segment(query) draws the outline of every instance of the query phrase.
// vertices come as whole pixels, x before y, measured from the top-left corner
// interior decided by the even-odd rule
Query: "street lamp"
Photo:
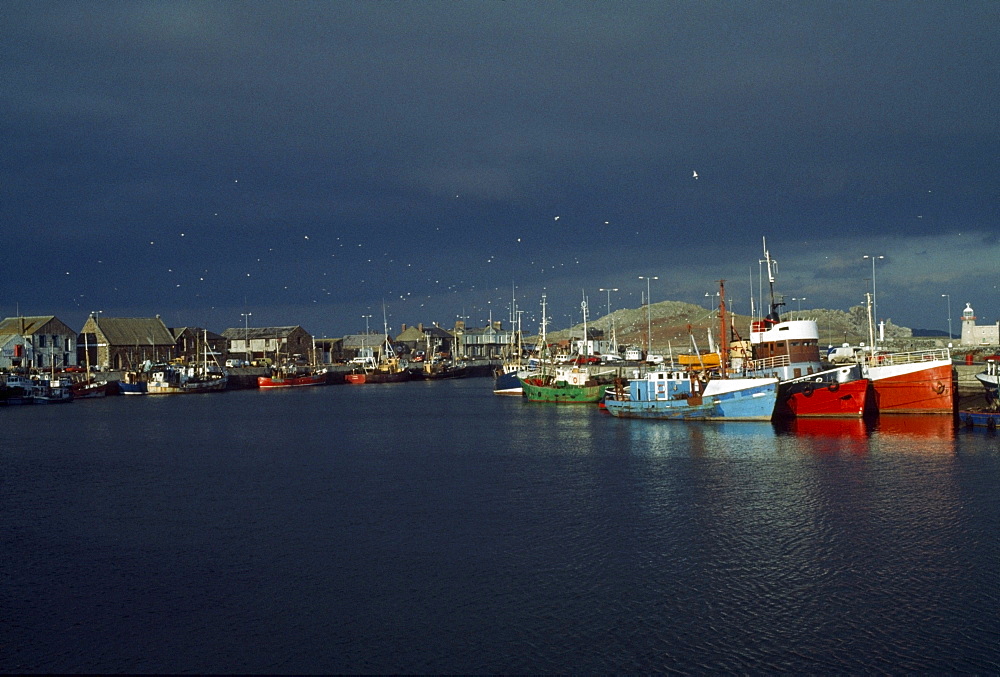
[[[862,259],[871,259],[872,265],[872,313],[876,324],[878,324],[877,306],[876,299],[876,289],[875,266],[876,259],[881,260],[885,258],[883,255],[864,255]]]
[[[650,280],[659,280],[658,276],[639,276],[640,281],[641,280],[645,279],[647,283],[646,297],[647,309],[647,332],[648,338],[647,355],[651,354],[652,350],[651,327],[651,313]]]
[[[792,300],[798,302],[798,319],[801,319],[801,302],[808,299],[805,298],[807,297],[793,297]]]
[[[610,293],[619,291],[619,288],[602,288],[598,290],[607,292],[608,315],[610,318],[612,334],[612,347],[615,352],[617,352],[617,345],[614,324],[614,319],[611,315],[610,304]]]
[[[249,317],[253,314],[248,312],[246,313],[241,313],[245,320],[245,358],[246,365],[244,366],[249,366],[250,360],[251,355],[250,355],[249,332],[248,326],[249,322]]]
[[[942,294],[941,296],[947,298],[947,305],[948,337],[950,341],[953,338],[952,331],[952,320],[950,308],[950,294]]]

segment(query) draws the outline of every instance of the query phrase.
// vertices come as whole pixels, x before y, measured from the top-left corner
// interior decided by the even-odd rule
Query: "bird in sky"
[[[697,171],[693,171],[693,178],[695,179],[699,179]]]

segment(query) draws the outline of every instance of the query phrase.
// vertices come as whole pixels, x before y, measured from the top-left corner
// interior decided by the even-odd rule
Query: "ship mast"
[[[780,316],[778,312],[779,307],[785,305],[783,301],[776,302],[773,287],[775,279],[774,274],[777,268],[777,262],[772,259],[766,246],[766,238],[762,238],[763,242],[765,259],[767,270],[769,284],[770,304],[770,311],[765,319],[770,322],[775,323],[780,322]]]
[[[728,338],[726,323],[726,315],[725,292],[724,286],[725,280],[723,279],[719,281],[720,289],[719,293],[720,301],[719,309],[720,311],[720,365],[721,375],[724,379],[727,375],[727,365],[729,353]]]

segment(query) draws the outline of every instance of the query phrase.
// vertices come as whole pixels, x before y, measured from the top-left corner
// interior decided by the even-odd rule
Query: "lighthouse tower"
[[[962,311],[961,334],[960,345],[976,345],[978,342],[976,335],[976,328],[975,324],[976,318],[970,303],[966,303],[966,308]]]

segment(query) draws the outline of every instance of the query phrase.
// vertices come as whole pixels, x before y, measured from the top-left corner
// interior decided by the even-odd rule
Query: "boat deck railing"
[[[752,363],[748,364],[746,368],[756,371],[762,371],[790,366],[790,357],[787,355],[779,355],[777,356],[752,360]]]
[[[907,352],[866,355],[863,356],[863,363],[872,366],[890,366],[910,364],[941,360],[950,361],[950,351],[946,348],[934,349]]]

